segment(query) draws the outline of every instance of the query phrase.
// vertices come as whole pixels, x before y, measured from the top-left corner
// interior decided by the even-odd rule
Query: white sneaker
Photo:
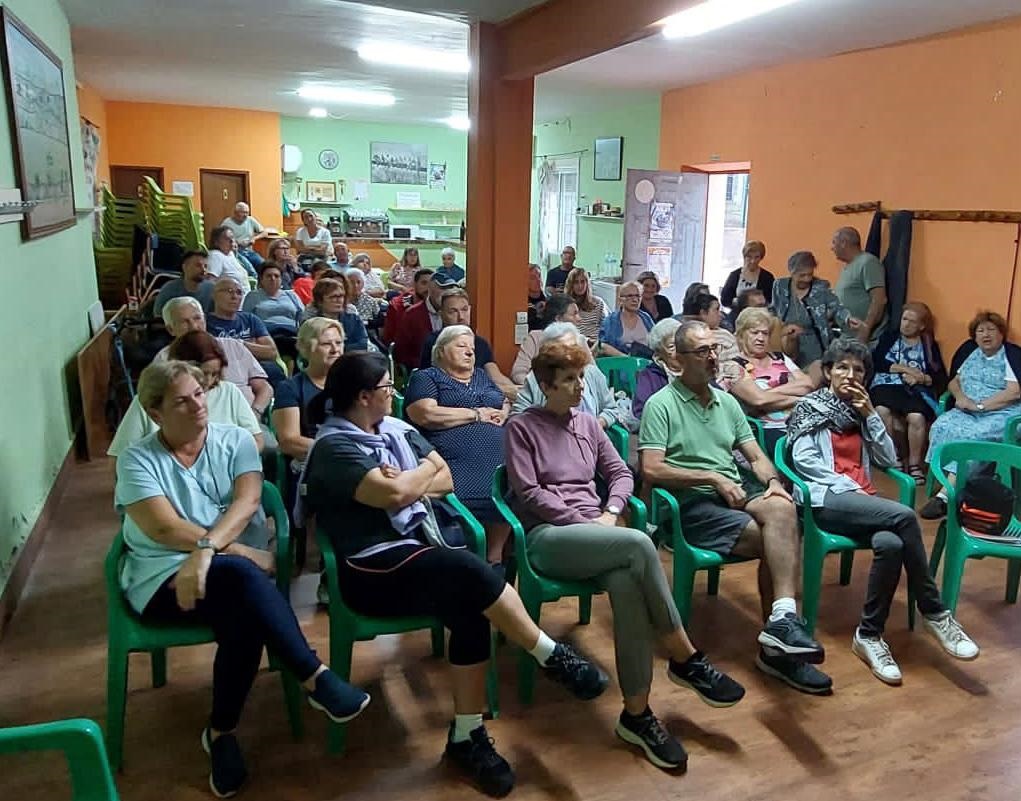
[[[887,644],[881,637],[875,638],[861,637],[857,627],[852,640],[852,652],[868,665],[875,676],[885,683],[892,685],[900,685],[902,681],[902,674]]]
[[[934,618],[923,617],[923,622],[926,629],[937,639],[944,650],[953,657],[963,660],[973,660],[979,656],[980,650],[977,645],[964,631],[948,610]]]

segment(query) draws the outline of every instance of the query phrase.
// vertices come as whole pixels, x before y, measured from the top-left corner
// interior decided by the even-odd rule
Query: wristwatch
[[[203,550],[207,549],[211,550],[215,553],[218,552],[218,548],[214,544],[208,537],[203,537],[196,541],[196,550]]]
[[[985,407],[984,403],[978,402],[980,403],[976,403],[976,409],[979,411],[985,411]]]
[[[611,514],[618,516],[621,514],[621,508],[615,505],[611,504],[606,507],[605,511]]]

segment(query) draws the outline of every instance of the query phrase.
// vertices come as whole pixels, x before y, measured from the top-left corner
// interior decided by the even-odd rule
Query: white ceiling
[[[401,42],[407,45],[468,53],[468,22],[475,19],[495,22],[538,4],[544,0],[390,0],[384,3],[346,2],[342,0],[163,0],[60,0],[70,20],[77,76],[107,99],[255,109],[304,116],[313,104],[294,95],[301,82],[330,82],[352,88],[391,91],[398,101],[390,108],[334,106],[329,110],[342,118],[365,121],[434,123],[467,110],[467,77],[365,63],[354,51],[366,39]]]
[[[801,0],[774,12],[692,39],[670,41],[658,35],[562,67],[539,77],[536,86],[536,121],[542,122],[597,109],[611,103],[639,97],[635,92],[652,92],[701,83],[756,68],[816,58],[896,43],[1021,14],[1021,0]]]

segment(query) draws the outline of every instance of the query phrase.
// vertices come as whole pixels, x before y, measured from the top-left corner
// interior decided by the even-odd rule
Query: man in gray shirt
[[[263,227],[255,218],[251,216],[249,207],[245,202],[240,202],[235,205],[233,215],[224,219],[220,224],[231,229],[238,245],[240,255],[244,256],[256,270],[264,260],[253,248],[254,241],[268,237]]]
[[[170,280],[161,286],[154,303],[154,313],[157,317],[162,314],[163,308],[167,302],[174,298],[187,296],[196,299],[205,310],[212,309],[213,281],[207,279],[206,269],[207,265],[207,259],[206,254],[199,251],[187,251],[183,257],[181,267],[182,277]]]
[[[863,323],[853,333],[860,340],[874,347],[887,324],[887,298],[885,268],[876,256],[862,250],[860,233],[851,226],[837,229],[832,240],[832,250],[839,261],[846,263],[834,288],[836,294],[842,305],[848,309],[853,317]]]

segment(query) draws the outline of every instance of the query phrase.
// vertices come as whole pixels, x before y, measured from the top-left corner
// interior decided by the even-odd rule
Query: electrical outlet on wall
[[[516,313],[516,323],[519,324],[526,323],[527,325],[528,319],[528,315],[527,311],[520,311]]]

